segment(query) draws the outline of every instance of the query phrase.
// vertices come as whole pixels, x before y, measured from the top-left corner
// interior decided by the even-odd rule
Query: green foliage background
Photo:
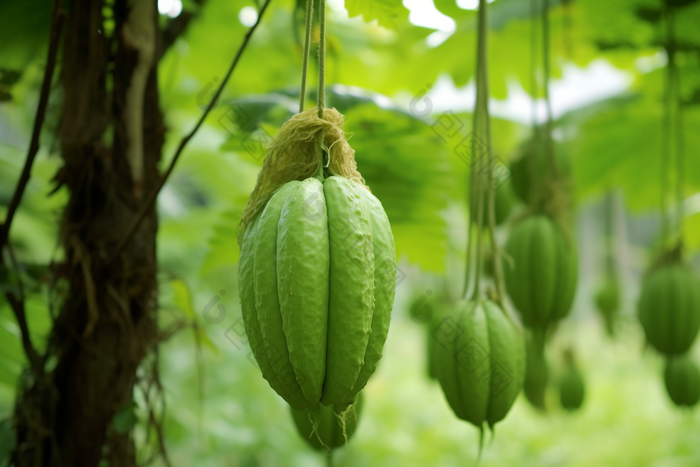
[[[328,64],[329,104],[343,112],[360,171],[387,211],[394,230],[401,269],[408,276],[399,285],[385,357],[367,389],[363,417],[348,450],[336,453],[336,466],[439,466],[476,465],[478,431],[454,418],[438,386],[425,377],[425,331],[407,317],[409,305],[438,279],[457,292],[462,282],[468,167],[432,129],[438,114],[419,119],[407,112],[409,99],[444,75],[460,88],[471,81],[475,67],[476,12],[459,8],[453,0],[435,0],[436,7],[455,21],[456,31],[440,45],[430,48],[425,39],[434,31],[412,25],[400,0],[345,0],[346,9],[329,10]],[[236,272],[236,227],[264,156],[263,144],[250,145],[251,138],[263,143],[296,111],[301,59],[301,30],[294,21],[298,1],[275,0],[234,74],[223,97],[185,153],[158,202],[161,221],[158,239],[162,327],[188,325],[161,346],[160,363],[167,407],[165,438],[174,465],[231,466],[321,466],[324,458],[310,451],[294,430],[286,405],[263,380],[240,333]],[[654,236],[631,238],[622,327],[617,341],[606,340],[591,300],[601,267],[586,263],[574,312],[560,330],[552,352],[555,361],[563,345],[575,345],[588,388],[582,411],[568,415],[555,408],[544,417],[520,399],[483,452],[482,466],[690,466],[700,464],[700,414],[674,410],[662,387],[662,360],[643,348],[643,337],[633,317],[639,276],[648,262]],[[602,59],[630,75],[633,84],[623,94],[570,112],[555,123],[564,136],[560,147],[573,161],[581,243],[599,259],[600,233],[587,230],[601,196],[610,188],[620,192],[631,215],[627,223],[651,221],[658,203],[664,68],[640,71],[639,60],[659,55],[663,28],[660,0],[569,0],[552,3],[552,75],[559,78],[566,62],[582,67]],[[163,164],[210,97],[205,87],[221,77],[247,29],[238,21],[241,8],[256,5],[251,1],[207,0],[202,8],[185,1],[186,8],[198,8],[196,17],[159,64],[161,103],[168,127]],[[24,159],[41,78],[49,15],[46,1],[6,0],[0,7],[0,45],[0,68],[22,72],[17,82],[0,81],[12,99],[0,104],[0,212],[8,204]],[[53,144],[59,98],[54,92],[41,151],[12,231],[12,240],[32,291],[28,305],[30,327],[40,343],[50,328],[51,298],[44,274],[47,263],[62,256],[56,243],[58,215],[67,197],[61,189],[51,195],[53,177],[60,165]],[[493,98],[506,99],[509,81],[530,87],[530,11],[525,0],[497,0],[491,4],[490,85]],[[700,2],[687,2],[677,20],[686,154],[684,195],[700,194]],[[0,302],[0,419],[9,417],[24,362],[17,326],[6,303]],[[508,160],[531,131],[517,122],[493,119],[494,151]],[[152,447],[144,432],[144,400],[137,391],[136,404],[114,422],[124,429],[134,428],[143,459]],[[696,265],[700,239],[700,201],[688,211],[683,236]],[[220,324],[206,321],[202,308],[217,294],[226,316]],[[0,463],[12,442],[8,423],[0,423]],[[226,117],[230,109],[244,110],[247,120],[232,127]],[[1,287],[13,287],[12,279],[2,276]],[[471,115],[457,114],[469,128]],[[315,86],[313,58],[310,88]]]

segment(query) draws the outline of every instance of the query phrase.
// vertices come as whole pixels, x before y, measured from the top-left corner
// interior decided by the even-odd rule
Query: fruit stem
[[[317,100],[318,114],[319,118],[323,118],[323,112],[325,104],[325,69],[326,43],[325,0],[319,0],[319,15],[320,35],[318,51],[319,69],[318,91]]]
[[[305,23],[305,39],[303,55],[302,75],[299,113],[303,112],[305,103],[307,78],[309,55],[313,24],[313,18],[312,14],[313,10],[313,0],[306,0]]]
[[[549,23],[549,0],[543,0],[542,16],[543,38],[543,58],[544,78],[543,89],[547,115],[545,136],[546,152],[548,160],[550,177],[557,179],[559,178],[559,168],[554,156],[554,152],[552,136],[552,111],[549,90],[550,66],[550,39],[549,34],[550,30]]]
[[[319,14],[320,36],[318,51],[319,71],[317,100],[318,114],[319,119],[323,119],[323,112],[325,104],[325,69],[326,41],[325,12],[326,8],[325,4],[325,0],[319,0]],[[325,137],[323,128],[322,127],[316,135],[315,142],[315,148],[317,157],[320,162],[319,171],[316,176],[322,183],[324,179],[323,170],[325,165],[324,142]]]

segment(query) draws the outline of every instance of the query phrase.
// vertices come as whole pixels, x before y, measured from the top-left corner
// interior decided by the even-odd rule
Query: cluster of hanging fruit
[[[560,320],[567,316],[571,308],[575,294],[578,274],[578,257],[571,225],[572,212],[569,176],[565,157],[554,157],[552,144],[546,143],[550,138],[546,133],[542,148],[537,147],[535,138],[526,152],[511,165],[511,176],[516,193],[527,206],[526,214],[517,219],[505,246],[505,251],[512,262],[504,262],[505,283],[509,295],[524,324],[539,340],[543,339],[548,331]]]
[[[560,406],[567,411],[574,411],[581,408],[584,400],[585,388],[585,383],[574,356],[573,349],[569,348],[565,349],[562,354],[563,365],[561,369],[552,376],[547,355],[547,349],[539,344],[529,335],[527,341],[527,357],[525,378],[523,392],[530,405],[543,412],[547,411],[549,406],[547,395],[554,375],[554,382],[558,393]]]
[[[573,208],[571,204],[570,161],[560,152],[554,155],[554,145],[545,129],[535,130],[535,137],[526,144],[520,156],[511,165],[511,179],[515,194],[525,205],[525,212],[516,218],[505,247],[508,260],[503,263],[506,289],[527,331],[527,356],[524,386],[524,394],[533,407],[542,411],[547,411],[546,394],[550,379],[546,342],[551,336],[558,322],[567,316],[570,311],[575,295],[578,275],[578,259],[571,221]],[[566,409],[577,409],[580,403],[572,405],[565,395],[571,392],[571,381],[578,381],[583,387],[583,379],[571,360],[565,359],[565,371],[558,386]]]
[[[680,406],[694,406],[700,399],[700,371],[688,353],[700,330],[700,282],[682,261],[680,244],[671,251],[662,255],[650,269],[643,280],[642,289],[638,304],[638,318],[644,330],[647,343],[666,358],[664,380],[667,392],[673,402]]]
[[[480,430],[482,446],[485,427],[494,430],[494,425],[505,418],[522,388],[525,368],[525,352],[524,333],[503,307],[503,293],[498,246],[495,240],[496,211],[498,184],[494,182],[494,158],[490,151],[490,119],[488,111],[488,89],[486,75],[486,38],[488,27],[486,16],[487,2],[482,0],[479,5],[476,80],[477,94],[472,136],[472,156],[474,160],[471,166],[469,190],[469,204],[468,255],[463,298],[447,310],[440,310],[440,320],[429,336],[435,341],[428,345],[429,372],[435,375],[451,408],[457,417],[474,425]],[[481,282],[482,258],[486,249],[483,244],[485,236],[490,238],[491,258],[493,265],[494,286],[486,293]],[[510,206],[501,205],[501,217],[507,217]],[[476,152],[477,140],[487,149],[483,152]],[[471,270],[474,265],[476,270],[472,281]]]
[[[526,368],[524,390],[526,398],[537,410],[546,410],[546,394],[550,377],[546,354],[546,342],[552,335],[558,323],[569,314],[575,297],[578,277],[578,256],[573,224],[573,203],[570,162],[565,153],[557,148],[552,137],[552,115],[549,100],[549,25],[547,7],[542,9],[542,62],[544,75],[543,90],[547,112],[546,122],[538,125],[533,116],[531,139],[521,148],[519,156],[513,159],[510,166],[510,176],[514,193],[525,206],[524,212],[515,218],[504,249],[506,260],[503,266],[506,290],[528,334]],[[573,404],[569,397],[574,379],[583,385],[583,381],[574,367],[573,358],[565,358],[566,370],[559,386],[564,407],[568,409],[578,408],[582,401]],[[537,94],[536,84],[533,80],[532,96]],[[536,61],[533,48],[533,75]]]
[[[694,406],[700,399],[700,371],[690,355],[690,351],[700,328],[700,282],[683,259],[684,179],[682,142],[684,134],[680,119],[681,98],[678,86],[672,86],[678,80],[675,50],[668,50],[668,63],[666,67],[664,119],[670,124],[664,126],[664,143],[661,154],[660,186],[661,190],[661,219],[660,252],[644,277],[638,304],[638,318],[644,330],[647,343],[666,358],[666,364],[663,378],[669,398],[678,406]],[[676,42],[674,26],[666,29],[666,40],[670,45]],[[675,192],[675,224],[671,225],[669,221],[674,215],[670,206],[671,192]],[[675,177],[672,177],[671,170],[675,166]],[[665,13],[671,15],[670,9]]]

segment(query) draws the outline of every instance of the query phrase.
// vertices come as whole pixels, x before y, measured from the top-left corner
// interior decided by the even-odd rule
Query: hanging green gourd
[[[526,368],[524,380],[523,391],[528,401],[534,407],[542,411],[546,411],[546,395],[549,379],[549,371],[544,346],[535,341],[535,337],[529,332],[526,341]]]
[[[516,159],[511,162],[510,167],[510,177],[513,192],[521,202],[528,204],[532,201],[531,196],[533,184],[552,176],[547,158],[547,152],[538,146],[539,137],[533,135],[532,139],[526,142]],[[570,160],[563,151],[557,148],[555,155],[558,167],[561,171],[561,175],[567,180],[572,176],[572,169]],[[534,165],[538,177],[533,178],[531,172]],[[534,130],[535,135],[539,135],[545,130],[539,129]]]
[[[667,393],[674,404],[680,407],[691,407],[697,404],[700,399],[700,371],[695,363],[687,356],[681,356],[679,357],[671,357],[666,360],[666,364],[664,372],[664,380]]]
[[[544,0],[542,5],[544,64],[544,94],[547,111],[547,121],[543,132],[544,157],[528,157],[529,173],[528,181],[529,201],[528,211],[514,226],[504,248],[511,261],[505,264],[505,282],[507,290],[526,327],[543,334],[555,323],[563,318],[569,313],[574,299],[578,276],[578,258],[571,225],[572,206],[569,181],[554,153],[552,135],[552,116],[548,89],[549,67],[549,45],[548,0]],[[534,143],[538,142],[538,131],[533,119]],[[540,164],[546,164],[547,171],[541,170]],[[533,97],[535,92],[533,79]]]
[[[673,10],[667,4],[665,13],[668,26],[667,47],[667,77],[665,81],[666,100],[664,122],[664,130],[666,144],[662,148],[660,173],[661,177],[661,245],[662,251],[643,279],[642,288],[638,304],[638,316],[645,333],[647,343],[668,357],[681,355],[687,352],[695,340],[700,328],[700,282],[682,260],[683,205],[684,200],[683,183],[683,153],[680,149],[683,145],[683,127],[680,117],[679,93],[675,60],[675,42],[673,24]],[[671,155],[675,152],[676,157],[676,190],[677,218],[675,238],[670,236],[667,206]],[[672,145],[672,128],[676,128],[676,143],[674,152]],[[670,249],[666,245],[674,245]]]
[[[564,361],[565,369],[559,380],[559,393],[561,406],[568,411],[573,411],[579,409],[583,404],[585,393],[585,384],[582,376],[576,364],[573,352],[570,348],[564,351]]]
[[[307,409],[299,411],[289,407],[296,428],[300,436],[309,444],[312,449],[332,455],[329,451],[346,445],[355,432],[362,411],[364,398],[363,393],[359,393],[357,403],[345,409],[345,413],[336,411],[333,407],[327,407],[321,406],[319,417]]]
[[[284,124],[273,140],[239,226],[239,289],[243,319],[252,350],[264,377],[275,391],[297,410],[308,409],[318,413],[320,403],[344,413],[376,369],[388,331],[394,296],[396,271],[394,242],[389,222],[381,203],[365,186],[342,128],[343,116],[334,109],[324,109],[325,25],[325,1],[320,1],[319,87],[317,108],[304,111],[306,65],[311,38],[311,0],[307,4],[306,40],[300,112]]]
[[[488,95],[486,62],[487,18],[487,0],[480,0],[478,18],[477,66],[477,95],[473,134],[473,143],[478,139],[486,143],[485,163],[474,164],[470,176],[470,206],[477,206],[476,226],[476,242],[468,242],[468,254],[476,243],[476,274],[473,286],[473,292],[469,299],[470,271],[471,264],[468,257],[465,281],[465,299],[459,302],[448,316],[444,318],[434,334],[437,342],[435,360],[437,377],[448,403],[458,418],[469,422],[480,429],[482,443],[485,425],[492,430],[495,424],[506,416],[522,387],[525,368],[525,350],[523,333],[502,307],[502,273],[500,267],[498,246],[495,241],[495,217],[492,157],[490,153],[490,122],[488,112]],[[483,227],[485,215],[487,217],[495,280],[495,290],[492,294],[493,299],[483,297],[480,286]],[[474,222],[468,215],[470,228]],[[474,167],[486,167],[486,170],[478,170]]]
[[[615,199],[612,192],[608,192],[604,202],[605,262],[605,272],[604,277],[597,290],[594,299],[595,306],[603,321],[608,336],[612,337],[615,333],[615,329],[620,307],[620,286],[617,274],[617,270],[615,258],[615,249],[613,244],[614,236],[614,230],[613,228],[615,208],[614,203]]]
[[[578,269],[576,252],[562,231],[551,218],[543,214],[536,214],[525,218],[514,227],[506,243],[505,250],[512,258],[513,267],[506,265],[504,274],[507,290],[526,327],[537,329],[545,329],[552,323],[566,316],[572,305],[576,288]]]
[[[661,353],[667,356],[672,356],[684,354],[691,348],[700,328],[700,282],[693,275],[691,271],[676,258],[669,263],[660,266],[649,274],[644,280],[638,306],[640,322],[644,330],[647,342]]]

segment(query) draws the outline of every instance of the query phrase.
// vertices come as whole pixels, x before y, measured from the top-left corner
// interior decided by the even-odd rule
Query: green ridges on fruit
[[[330,251],[331,260],[330,267],[327,364],[328,377],[325,382],[321,401],[325,405],[345,403],[357,380],[364,363],[364,358],[371,330],[375,301],[375,270],[371,221],[367,207],[360,192],[363,188],[351,181],[340,177],[329,177],[324,184],[324,194],[326,199],[329,221]]]
[[[504,419],[522,388],[524,380],[525,362],[525,351],[523,334],[499,306],[492,301],[485,301],[484,306],[489,321],[489,338],[491,370],[489,404],[487,415],[487,423],[492,428],[498,422]]]
[[[515,226],[505,246],[505,251],[513,260],[513,266],[504,263],[504,275],[507,291],[522,318],[524,325],[530,328],[546,329],[549,325],[566,316],[570,310],[575,294],[578,271],[578,263],[576,251],[567,241],[564,235],[555,223],[544,215],[532,215]]]
[[[278,226],[276,269],[278,279],[277,292],[284,333],[291,363],[301,390],[309,403],[315,405],[321,399],[326,372],[326,363],[328,323],[329,293],[328,288],[323,286],[329,282],[329,243],[328,220],[323,210],[312,216],[306,212],[309,200],[323,199],[320,195],[322,184],[314,177],[295,183],[283,206]],[[275,263],[264,265],[270,268]]]
[[[692,345],[698,333],[700,326],[700,283],[686,267],[679,263],[663,265],[655,270],[644,280],[638,305],[639,319],[645,333],[647,342],[660,352],[668,356],[673,356],[686,353]]]
[[[664,373],[664,381],[667,392],[672,401],[678,406],[693,407],[700,399],[700,371],[695,363],[686,355],[678,357],[672,357],[667,359]]]
[[[331,407],[321,406],[319,415],[308,410],[300,410],[291,409],[292,417],[298,432],[303,439],[314,449],[322,452],[326,452],[345,445],[356,431],[363,405],[363,394],[359,393],[356,403],[348,407],[342,413]],[[314,431],[315,422],[319,424]]]
[[[452,338],[438,340],[436,366],[437,376],[447,400],[455,413],[459,418],[469,422],[482,429],[485,423],[491,428],[505,417],[522,387],[525,368],[525,346],[522,333],[499,306],[488,300],[478,301],[461,301],[457,306],[453,318]]]
[[[287,338],[284,331],[283,322],[278,295],[278,271],[273,265],[277,264],[278,227],[283,208],[291,193],[297,189],[300,183],[296,181],[285,185],[272,197],[256,222],[257,227],[254,244],[253,286],[258,323],[262,334],[265,353],[276,375],[286,390],[286,396],[281,394],[289,404],[298,409],[314,404],[304,397],[289,356]],[[242,303],[242,309],[245,317],[246,308]],[[247,331],[248,321],[244,321]]]
[[[368,210],[370,218],[374,261],[374,310],[372,316],[370,333],[364,357],[364,362],[354,387],[345,398],[352,400],[366,385],[370,377],[374,373],[382,355],[383,346],[388,334],[395,293],[396,268],[395,263],[395,246],[390,224],[382,205],[380,201],[365,190],[359,189],[361,198]]]
[[[333,175],[322,182],[315,178],[287,182],[269,199],[262,212],[248,224],[242,237],[239,270],[239,285],[244,321],[254,355],[271,386],[295,409],[320,410],[319,404],[334,405],[337,412],[351,405],[377,367],[388,331],[393,303],[396,272],[394,243],[390,226],[380,202],[360,183]]]
[[[251,349],[263,375],[273,389],[285,399],[291,406],[301,409],[303,404],[291,397],[290,393],[280,380],[268,358],[264,339],[259,325],[254,287],[246,287],[240,286],[239,291],[244,324]],[[239,284],[254,284],[254,250],[253,246],[257,233],[257,220],[249,225],[242,242],[239,263]]]

